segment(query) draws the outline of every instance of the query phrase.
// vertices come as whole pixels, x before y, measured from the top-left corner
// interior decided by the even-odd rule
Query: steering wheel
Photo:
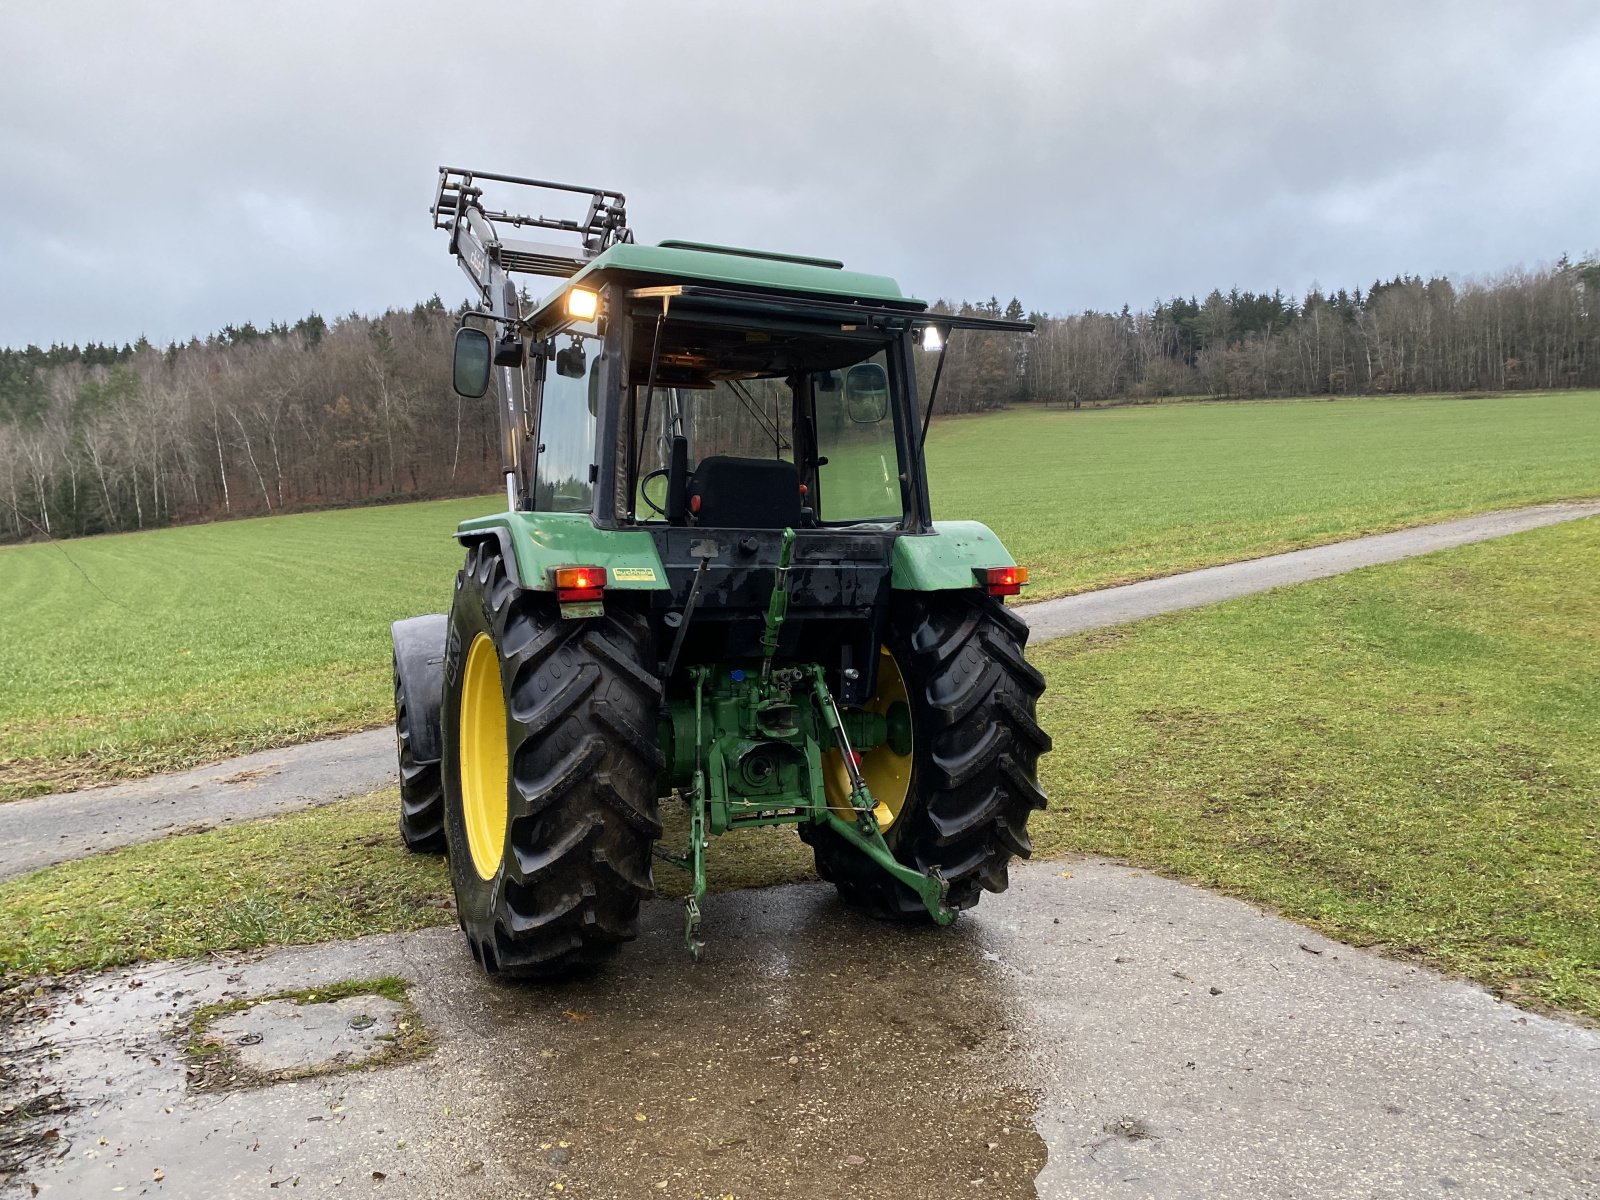
[[[670,475],[669,468],[661,468],[649,472],[641,477],[639,486],[640,494],[646,504],[657,513],[664,517],[668,516],[667,511],[659,505],[649,496],[648,485],[652,479],[659,476],[666,477]]]

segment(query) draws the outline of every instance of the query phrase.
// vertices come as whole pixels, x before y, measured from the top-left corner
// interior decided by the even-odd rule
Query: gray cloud
[[[1399,271],[1478,273],[1596,247],[1600,160],[1592,153],[1600,100],[1600,11],[1591,3],[1266,3],[1261,0],[1003,5],[804,3],[433,6],[393,3],[131,5],[110,3],[10,6],[0,18],[0,163],[0,342],[185,337],[231,323],[378,309],[465,290],[424,213],[440,161],[621,188],[640,238],[687,237],[835,255],[860,268],[891,273],[921,296],[1020,296],[1028,306],[1066,312],[1230,285],[1301,292],[1312,280],[1350,286]]]

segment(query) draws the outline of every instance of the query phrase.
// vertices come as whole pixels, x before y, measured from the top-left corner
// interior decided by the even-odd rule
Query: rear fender
[[[412,755],[418,763],[438,762],[442,756],[442,740],[440,718],[444,672],[442,667],[449,619],[445,614],[430,614],[394,622],[391,627],[397,673],[410,711],[410,734]]]
[[[920,591],[970,589],[978,586],[974,569],[1017,565],[994,532],[981,523],[972,521],[939,522],[929,534],[904,534],[893,541],[892,585],[895,590]]]
[[[496,540],[512,581],[524,591],[551,591],[550,568],[579,565],[605,567],[608,574],[606,587],[608,591],[666,590],[669,584],[653,539],[645,530],[601,530],[586,513],[506,512],[464,522],[456,529],[456,539],[466,545],[491,537]]]

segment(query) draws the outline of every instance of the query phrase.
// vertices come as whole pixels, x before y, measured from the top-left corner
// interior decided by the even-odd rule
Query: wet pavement
[[[370,792],[396,783],[393,733],[386,728],[246,756],[185,772],[92,789],[0,804],[0,881],[55,863],[154,838],[260,817]],[[1016,611],[1030,624],[1032,644],[1083,631],[1125,623],[1557,523],[1600,514],[1600,499],[1550,504],[1493,512],[1443,523],[1345,541],[1017,607]]]
[[[696,965],[681,951],[681,909],[667,901],[648,904],[643,936],[599,975],[560,987],[502,986],[482,979],[454,929],[111,973],[40,998],[51,1015],[10,1027],[3,1046],[28,1080],[60,1088],[76,1110],[48,1118],[59,1133],[4,1197],[138,1195],[197,1198],[345,1194],[416,1197],[1015,1197],[1586,1196],[1600,1187],[1600,1032],[1530,1015],[1459,982],[1333,943],[1241,903],[1109,863],[1031,864],[949,930],[878,925],[847,913],[822,884],[718,895],[707,901],[708,956]],[[253,1089],[201,1092],[188,1085],[181,1032],[202,1004],[391,974],[403,976],[437,1046],[422,1060]]]

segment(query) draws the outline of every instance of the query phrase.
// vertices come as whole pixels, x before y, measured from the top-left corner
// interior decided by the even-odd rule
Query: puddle
[[[1012,986],[976,942],[976,930],[889,926],[850,914],[822,888],[767,891],[734,922],[715,896],[707,904],[707,927],[715,932],[704,962],[696,966],[677,956],[652,954],[641,970],[618,972],[552,993],[526,992],[519,1021],[541,1086],[535,1096],[506,1106],[504,1122],[543,1131],[540,1143],[564,1152],[559,1169],[546,1174],[573,1195],[761,1198],[783,1196],[917,1197],[977,1194],[989,1197],[1031,1197],[1046,1150],[1031,1121],[1035,1098],[1019,1084],[1021,1045],[1013,1035]]]
[[[60,1136],[60,1126],[74,1106],[49,1075],[50,1048],[30,1032],[54,1010],[58,985],[48,980],[16,985],[0,978],[0,1189],[15,1181],[29,1165],[61,1157],[70,1147]]]
[[[32,1162],[59,1156],[68,1148],[60,1138],[59,1122],[70,1106],[61,1092],[18,1089],[19,1093],[0,1100],[0,1186],[12,1181]],[[8,1074],[0,1071],[0,1087],[13,1083]]]

